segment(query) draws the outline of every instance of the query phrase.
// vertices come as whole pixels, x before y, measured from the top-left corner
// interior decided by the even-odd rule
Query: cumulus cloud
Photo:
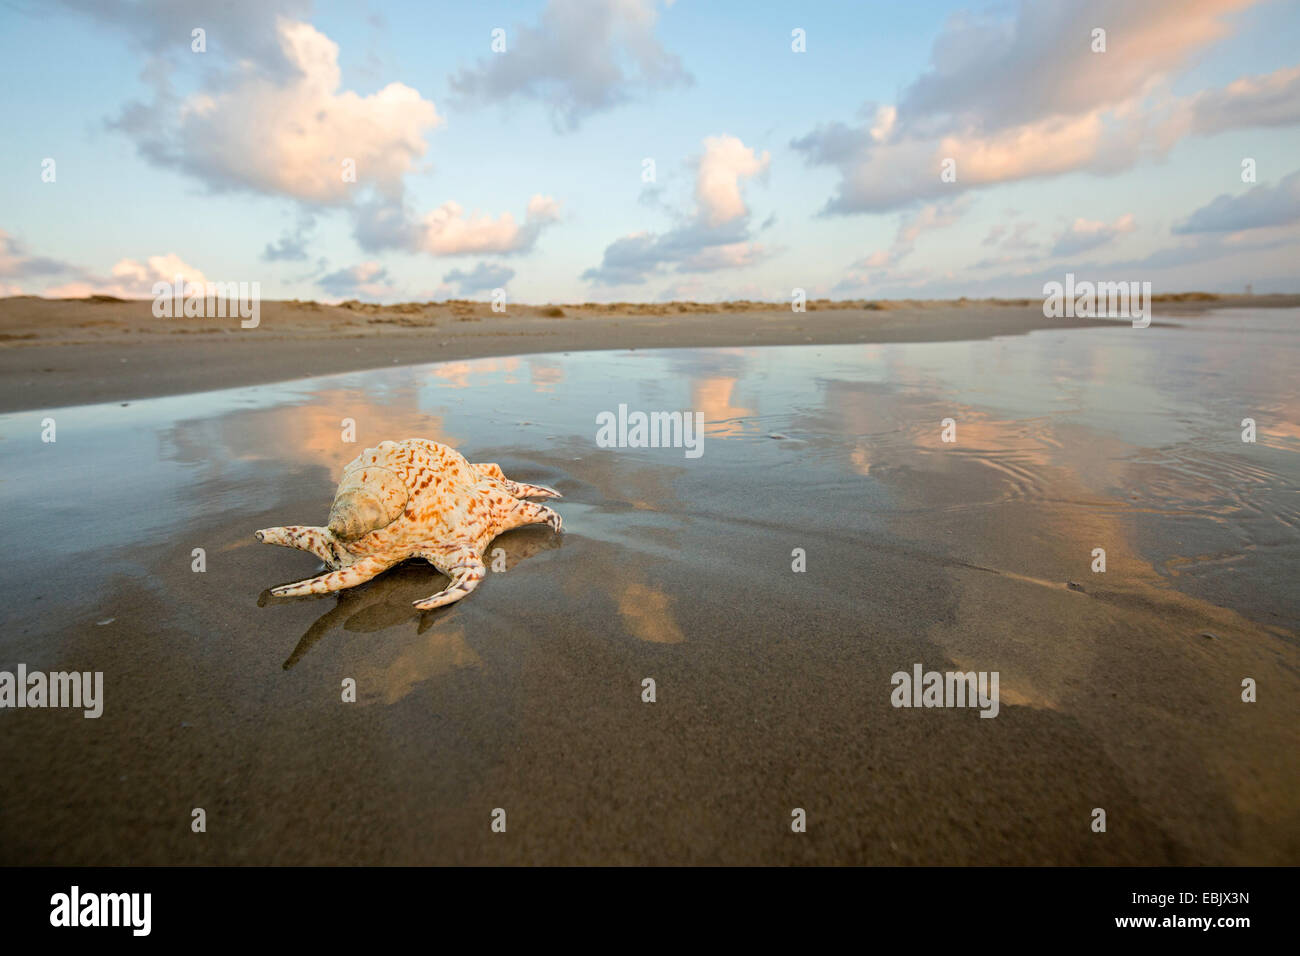
[[[741,268],[761,262],[767,255],[768,251],[763,245],[753,242],[744,241],[704,247],[688,255],[679,262],[678,272],[711,272],[720,270]]]
[[[949,202],[925,205],[913,214],[902,217],[895,246],[901,256],[911,252],[917,239],[922,233],[944,228],[953,224],[965,213],[969,206],[969,201],[966,196]]]
[[[143,264],[132,259],[123,259],[113,267],[112,275],[122,282],[140,287],[147,285],[151,287],[155,282],[180,280],[186,283],[206,283],[207,279],[201,271],[185,262],[177,255],[169,253],[162,255],[148,257]]]
[[[292,233],[287,231],[274,243],[268,243],[262,254],[262,259],[269,262],[280,261],[301,261],[307,258],[307,245],[315,225],[315,217],[306,211],[299,215],[297,223]]]
[[[11,278],[29,278],[57,274],[69,271],[72,267],[66,263],[47,257],[29,255],[23,245],[4,230],[0,230],[0,277]]]
[[[473,270],[467,271],[455,268],[443,277],[443,283],[456,284],[459,295],[471,295],[475,293],[504,287],[516,274],[515,270],[500,263],[491,264],[481,261]]]
[[[739,138],[731,135],[705,138],[705,152],[699,163],[696,181],[696,198],[704,222],[711,227],[716,227],[747,215],[748,211],[740,191],[741,180],[766,173],[770,165],[770,154],[765,150],[760,157],[751,147],[746,147]]]
[[[899,280],[904,274],[898,270],[901,262],[913,253],[918,239],[925,233],[942,229],[954,224],[965,214],[970,205],[969,197],[964,196],[948,202],[925,204],[913,211],[900,216],[897,234],[893,243],[888,250],[878,250],[850,264],[846,274],[836,287],[839,291],[872,287],[882,282]]]
[[[1203,91],[1192,98],[1189,104],[1192,130],[1197,133],[1208,134],[1231,128],[1251,128],[1289,125],[1300,122],[1300,65],[1265,75],[1242,77],[1220,90]]]
[[[525,221],[520,225],[510,213],[503,213],[494,220],[490,215],[476,213],[466,216],[463,209],[456,202],[448,202],[426,215],[417,240],[419,247],[435,255],[451,255],[493,253],[514,253],[530,250],[545,226],[559,219],[559,207],[553,198],[535,194],[529,201]]]
[[[902,91],[897,106],[876,106],[860,123],[826,122],[791,143],[811,164],[836,167],[841,180],[823,212],[837,214],[885,211],[977,187],[1079,171],[1109,173],[1128,168],[1149,155],[1163,155],[1183,136],[1294,121],[1300,111],[1295,68],[1239,81],[1223,89],[1180,98],[1168,93],[1169,81],[1195,54],[1231,31],[1230,15],[1250,5],[1254,0],[1099,0],[1085,5],[1061,0],[1038,0],[1019,4],[1013,17],[954,16],[935,42],[930,69]],[[1107,30],[1107,52],[1092,53],[1090,32],[1101,25]],[[939,175],[946,159],[956,160],[956,182],[944,182]]]
[[[344,207],[353,219],[354,236],[363,250],[403,249],[440,255],[520,252],[531,248],[544,227],[557,219],[557,203],[548,197],[534,197],[522,224],[509,214],[465,213],[453,200],[425,214],[409,208],[404,182],[428,152],[424,136],[444,123],[434,104],[403,83],[390,83],[368,97],[343,88],[338,45],[310,24],[283,14],[303,14],[297,3],[235,2],[210,19],[198,16],[194,2],[182,0],[178,12],[159,0],[130,3],[109,1],[102,6],[71,1],[70,5],[101,19],[152,35],[154,10],[171,31],[180,23],[210,23],[239,56],[196,59],[212,66],[195,93],[181,98],[171,90],[171,63],[159,56],[145,71],[154,89],[154,102],[129,104],[112,124],[133,139],[142,155],[156,164],[180,170],[217,191],[237,190],[293,199],[302,210],[298,228],[267,244],[261,257],[267,261],[305,261],[314,215],[323,207]],[[262,28],[274,41],[274,57],[239,32]],[[190,48],[173,37],[163,49],[188,55]],[[189,37],[189,25],[177,36]]]
[[[1036,228],[1035,224],[1027,221],[996,224],[990,228],[981,244],[985,246],[1009,250],[1024,250],[1037,248],[1039,244],[1029,238],[1029,233]],[[1016,211],[1010,211],[1013,216]]]
[[[1123,258],[1071,258],[1067,269],[1084,278],[1152,280],[1158,290],[1205,289],[1209,291],[1239,290],[1245,282],[1273,291],[1300,291],[1293,266],[1300,249],[1300,236],[1292,224],[1181,237],[1179,242],[1140,255]],[[1067,267],[1051,254],[1024,257],[1000,256],[937,272],[928,270],[882,272],[870,286],[871,294],[883,296],[905,295],[927,297],[1038,296],[1045,280],[1060,281]],[[861,274],[854,274],[836,289],[860,294],[864,286]],[[1216,263],[1212,271],[1205,268],[1207,263]]]
[[[170,285],[178,281],[182,284],[194,283],[203,284],[208,281],[205,275],[172,252],[148,257],[143,262],[128,258],[121,259],[113,266],[108,276],[98,276],[85,271],[79,271],[79,277],[70,282],[44,290],[41,295],[52,298],[77,298],[93,295],[109,295],[121,298],[149,298],[153,296],[153,286],[161,281]]]
[[[1155,278],[1161,276],[1177,276],[1175,288],[1201,287],[1206,278],[1205,270],[1199,267],[1208,262],[1237,262],[1245,265],[1235,270],[1245,281],[1262,278],[1269,259],[1293,264],[1300,242],[1294,229],[1262,229],[1231,234],[1210,234],[1197,236],[1134,258],[1101,261],[1097,260],[1071,262],[1070,270],[1082,275]],[[1060,279],[1060,268],[1039,265],[1022,271],[988,278],[972,284],[971,288],[1005,286],[1008,281],[1019,281],[1018,288],[1032,293],[1047,279]],[[1223,288],[1223,277],[1233,272],[1225,267],[1219,271],[1218,288]],[[1295,288],[1294,269],[1288,269],[1286,281],[1291,288]],[[968,289],[960,294],[974,294]]]
[[[387,269],[381,266],[378,262],[369,261],[329,273],[317,280],[317,285],[331,296],[340,299],[356,298],[363,295],[372,298],[383,298],[394,293],[394,288],[389,281]]]
[[[449,78],[454,97],[468,104],[484,104],[519,97],[545,102],[559,124],[575,129],[586,116],[611,108],[631,98],[638,91],[689,83],[691,79],[676,56],[666,51],[655,35],[658,12],[654,0],[549,0],[536,26],[522,26],[506,33],[507,52],[492,54]]]
[[[967,211],[970,205],[969,197],[962,196],[948,202],[925,204],[911,212],[901,215],[895,239],[889,249],[876,251],[850,264],[845,275],[835,286],[836,291],[862,290],[887,282],[911,281],[911,274],[899,269],[902,261],[912,254],[918,239],[925,233],[949,227],[958,221]]]
[[[1133,214],[1129,213],[1122,216],[1112,223],[1094,221],[1078,218],[1057,237],[1050,253],[1054,257],[1075,255],[1081,252],[1097,248],[1111,242],[1120,236],[1130,233],[1136,228]]]
[[[426,215],[423,225],[422,245],[437,254],[452,255],[475,252],[487,252],[498,253],[509,250],[519,240],[520,228],[510,213],[503,213],[495,220],[489,215],[475,213],[467,217],[459,204],[449,201]]]
[[[281,19],[275,25],[281,53],[294,70],[289,77],[268,77],[249,61],[240,61],[231,75],[176,104],[166,102],[170,94],[160,92],[160,102],[148,107],[137,104],[125,110],[117,125],[133,137],[144,154],[157,163],[181,169],[217,189],[244,189],[321,204],[347,204],[361,185],[389,196],[401,195],[403,177],[425,153],[424,133],[443,122],[432,103],[403,83],[391,83],[369,97],[342,90],[337,44],[307,23]],[[160,123],[159,113],[170,118]]]
[[[543,230],[560,219],[560,205],[551,197],[538,194],[529,199],[522,223],[508,212],[496,216],[478,211],[468,212],[458,203],[450,200],[418,219],[405,203],[373,202],[359,207],[354,234],[362,248],[371,251],[396,249],[442,256],[497,254],[508,255],[528,252],[534,247]]]
[[[363,251],[378,252],[391,249],[418,250],[419,225],[416,215],[404,200],[388,200],[381,197],[359,202],[353,211],[353,236]]]
[[[1136,270],[1151,269],[1163,269],[1203,263],[1243,254],[1256,254],[1275,249],[1300,247],[1294,229],[1259,229],[1237,233],[1196,236],[1189,241],[1158,250],[1138,259],[1106,264],[1105,268],[1120,268]],[[1293,252],[1291,262],[1295,261]]]
[[[223,0],[219,4],[208,0],[57,0],[65,7],[90,17],[102,24],[119,28],[143,50],[151,54],[171,49],[190,53],[191,31],[198,27],[205,29],[206,55],[246,62],[246,67],[281,75],[293,73],[293,65],[285,59],[278,39],[277,24],[280,19],[305,20],[312,9],[312,0]]]
[[[1275,187],[1264,184],[1256,185],[1240,196],[1220,195],[1208,204],[1196,210],[1183,222],[1173,227],[1174,234],[1221,233],[1288,225],[1300,221],[1300,169],[1283,178]]]
[[[760,154],[734,136],[724,135],[704,139],[704,153],[696,160],[695,207],[691,214],[682,218],[676,227],[663,234],[640,232],[615,240],[604,251],[601,264],[582,273],[585,280],[604,285],[643,284],[648,277],[669,268],[681,273],[702,273],[750,266],[765,259],[772,250],[751,239],[750,212],[742,193],[742,181],[766,174],[771,160],[768,151]]]
[[[173,252],[146,257],[143,261],[125,257],[115,264],[106,276],[74,264],[28,253],[24,245],[4,230],[0,230],[0,278],[50,281],[46,277],[67,277],[65,282],[36,292],[29,284],[27,292],[53,298],[75,298],[98,294],[116,296],[120,298],[151,298],[153,285],[159,281],[170,283],[175,281],[204,283],[208,280],[201,271],[187,263]],[[18,284],[4,282],[5,294],[20,294]]]
[[[963,13],[951,17],[934,44],[931,67],[902,93],[898,104],[899,124],[914,129],[942,116],[979,133],[1026,126],[1061,116],[1083,116],[1099,108],[1119,106],[1145,91],[1154,77],[1167,75],[1186,64],[1191,55],[1229,34],[1228,15],[1251,6],[1257,0],[1090,0],[1021,0],[1013,18],[979,16]],[[1104,27],[1107,45],[1104,54],[1092,51],[1092,30]]]
[[[1150,263],[1072,262],[1070,268],[1080,279],[1150,281],[1157,292],[1195,289],[1209,291],[1240,291],[1244,283],[1251,282],[1270,291],[1300,291],[1296,278],[1285,262],[1279,262],[1288,252],[1283,249],[1251,249],[1248,255],[1225,261],[1229,253],[1218,246],[1193,249],[1165,250]],[[858,295],[866,293],[879,297],[939,298],[1000,296],[1038,298],[1045,281],[1063,281],[1065,271],[1059,266],[1047,266],[1040,260],[1034,265],[975,275],[964,269],[920,272],[865,289],[844,284],[834,291]],[[1202,263],[1215,260],[1222,262],[1210,276]]]

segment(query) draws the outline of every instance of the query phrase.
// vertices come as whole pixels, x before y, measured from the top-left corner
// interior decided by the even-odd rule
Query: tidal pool
[[[4,863],[645,862],[1296,863],[1300,839],[1296,752],[1300,539],[1300,313],[1238,310],[1162,325],[1051,331],[974,342],[570,353],[408,366],[250,388],[0,415],[0,496],[7,534],[0,669],[103,671],[103,716],[52,710],[0,710],[0,832]],[[565,534],[534,526],[498,538],[497,570],[465,601],[431,613],[410,607],[446,580],[425,563],[409,562],[354,590],[315,598],[271,599],[268,588],[315,574],[315,558],[254,541],[261,526],[323,523],[342,467],[368,445],[412,436],[437,439],[520,480],[557,487]],[[1000,715],[892,709],[890,675],[916,666],[1000,672]],[[702,413],[701,450],[597,446],[598,415],[629,410]],[[786,839],[792,806],[822,819],[803,842]],[[1089,839],[1088,812],[1109,807],[1112,840]],[[488,814],[507,807],[510,840],[493,840]],[[206,809],[208,833],[191,833],[192,808]],[[1255,704],[1240,700],[1245,677],[1261,688]]]

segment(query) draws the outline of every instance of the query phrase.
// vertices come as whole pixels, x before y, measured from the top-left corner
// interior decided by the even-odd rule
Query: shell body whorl
[[[358,462],[345,473],[337,491],[329,516],[328,527],[340,540],[352,541],[368,533],[388,526],[402,514],[409,498],[409,492],[399,476],[389,469],[372,464],[364,466]]]

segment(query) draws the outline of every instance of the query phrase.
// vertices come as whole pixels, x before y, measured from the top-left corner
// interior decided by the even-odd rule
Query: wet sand
[[[1300,314],[1246,309],[1151,328],[1054,328],[980,340],[620,351],[485,358],[167,397],[58,408],[58,442],[40,443],[45,408],[4,391],[26,410],[0,416],[0,491],[10,542],[0,668],[103,670],[106,708],[98,721],[64,710],[0,710],[0,863],[517,863],[1294,864],[1300,861],[1298,567],[1300,464]],[[413,435],[440,439],[518,479],[558,487],[565,534],[529,527],[499,538],[507,563],[464,602],[424,614],[409,605],[443,586],[437,572],[413,562],[343,595],[275,600],[266,589],[314,573],[312,558],[252,540],[260,526],[323,522],[342,465],[369,443]],[[623,402],[640,409],[701,409],[708,423],[703,456],[690,460],[678,449],[597,449],[594,416]],[[894,709],[890,676],[920,663],[926,668],[999,671],[1002,710],[990,721],[971,709]],[[1239,421],[1257,418],[1258,443],[1241,443]],[[794,807],[808,811],[808,833],[789,832]],[[192,808],[207,810],[208,833],[190,832]],[[1240,701],[1242,678],[1258,681],[1258,703]],[[356,679],[358,702],[341,703],[340,681]],[[507,809],[507,833],[490,832],[493,808]],[[1095,807],[1107,810],[1107,833],[1090,832]],[[807,572],[791,572],[792,549],[807,550]],[[1107,549],[1106,573],[1090,571],[1095,547]],[[356,444],[342,442],[341,419],[356,420]],[[958,441],[942,443],[940,421],[952,417]],[[193,548],[204,548],[208,570],[192,572]],[[657,702],[642,702],[644,678],[656,680]]]

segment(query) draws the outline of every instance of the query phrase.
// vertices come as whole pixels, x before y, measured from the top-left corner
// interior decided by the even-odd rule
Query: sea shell
[[[430,440],[412,439],[399,442],[387,441],[365,451],[345,467],[326,526],[285,526],[256,531],[257,540],[310,552],[325,562],[330,571],[317,577],[272,589],[273,596],[322,594],[354,586],[411,557],[423,557],[452,579],[447,588],[415,604],[416,608],[431,609],[460,600],[475,588],[485,575],[483,556],[489,543],[501,533],[528,523],[547,523],[558,533],[562,524],[560,515],[549,507],[526,500],[531,497],[560,498],[560,494],[549,487],[517,483],[506,478],[497,464],[472,464],[452,448]]]

